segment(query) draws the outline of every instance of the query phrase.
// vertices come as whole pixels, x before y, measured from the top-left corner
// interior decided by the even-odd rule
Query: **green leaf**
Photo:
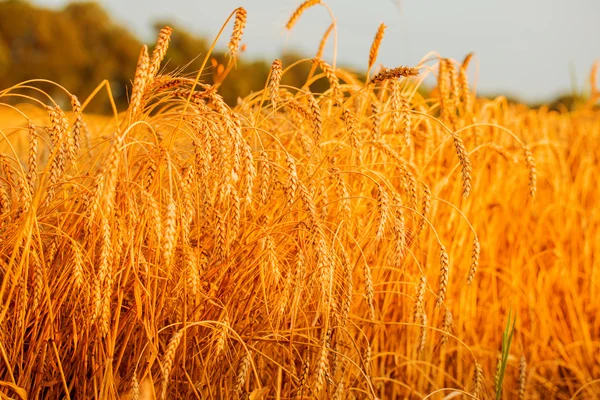
[[[506,327],[503,333],[502,342],[501,363],[498,381],[498,387],[496,391],[496,400],[500,400],[502,392],[502,386],[506,369],[507,364],[508,362],[509,352],[513,337],[516,323],[516,314],[512,320],[512,325],[511,322],[512,310],[510,310],[509,313]]]

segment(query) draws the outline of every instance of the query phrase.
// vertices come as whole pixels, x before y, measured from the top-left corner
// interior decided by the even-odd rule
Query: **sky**
[[[471,51],[477,55],[469,73],[481,94],[506,94],[530,102],[549,100],[559,95],[586,88],[590,69],[594,61],[600,58],[600,0],[325,0],[337,22],[337,63],[366,70],[369,50],[378,25],[383,21],[387,26],[377,62],[386,66],[415,65],[432,50],[446,57],[461,60]],[[173,21],[191,32],[213,39],[231,12],[240,5],[248,11],[248,22],[242,43],[248,44],[245,57],[274,59],[286,51],[297,50],[311,57],[315,54],[322,36],[332,21],[326,7],[314,7],[305,12],[291,32],[285,31],[285,23],[302,0],[106,0],[99,1],[119,23],[124,25],[150,45],[154,40],[153,23],[158,20]],[[34,0],[35,4],[59,8],[68,2],[63,0]],[[231,23],[219,43],[221,47],[226,46],[231,28]],[[324,56],[331,62],[333,47],[331,39]]]

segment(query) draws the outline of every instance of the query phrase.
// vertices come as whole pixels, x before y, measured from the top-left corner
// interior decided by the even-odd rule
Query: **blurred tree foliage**
[[[113,94],[120,103],[126,100],[125,88],[135,68],[141,43],[125,29],[114,24],[104,10],[95,3],[73,3],[58,11],[35,7],[27,2],[14,0],[0,3],[0,87],[4,88],[29,79],[48,79],[56,82],[82,98],[87,97],[104,78],[110,82]],[[48,85],[47,89],[50,95],[58,99],[65,98],[64,94],[58,88]],[[97,111],[99,105],[107,102],[95,102]]]
[[[115,23],[101,6],[93,2],[78,2],[72,3],[59,10],[51,10],[33,5],[24,0],[0,0],[0,90],[30,79],[46,79],[58,83],[84,100],[104,79],[110,83],[111,91],[120,110],[125,109],[142,42],[125,28]],[[213,39],[200,38],[167,20],[155,24],[156,32],[166,24],[174,28],[170,46],[165,59],[164,72],[173,72],[195,77],[195,73],[201,66]],[[234,67],[218,89],[229,104],[235,104],[237,99],[264,88],[272,60],[247,60],[242,51]],[[212,53],[201,78],[206,83],[213,84],[229,61],[228,54],[217,50]],[[285,73],[282,84],[301,88],[311,68],[311,62],[303,61]],[[574,94],[568,94],[557,99],[550,105],[552,109],[572,109],[585,102],[585,98]],[[111,109],[103,90],[101,95],[88,106],[88,111],[108,113]],[[68,100],[62,90],[51,84],[39,84],[35,85],[43,88],[58,102],[67,104]],[[285,68],[306,57],[289,51],[282,59]],[[325,79],[320,79],[311,84],[310,90],[317,93],[329,87]],[[225,36],[219,39],[219,49],[223,48],[228,39],[226,30]],[[424,93],[429,89],[422,85],[419,91]]]
[[[82,2],[72,3],[59,10],[52,10],[36,6],[22,0],[0,1],[0,89],[31,79],[46,79],[58,83],[84,100],[105,79],[110,83],[111,91],[121,111],[126,105],[142,42],[123,27],[115,23],[101,6],[92,2]],[[167,20],[155,24],[156,31],[167,24],[174,28],[170,46],[165,59],[164,72],[173,72],[193,76],[200,67],[210,47],[211,42],[192,34]],[[238,98],[263,88],[269,73],[271,61],[255,60],[246,61],[243,52],[219,90],[229,104],[234,104]],[[208,83],[213,83],[228,61],[228,54],[215,50],[206,66],[201,79]],[[285,74],[283,83],[299,87],[304,83],[311,66],[310,62],[303,62]],[[98,112],[110,112],[110,106],[103,93],[99,99],[91,102],[87,110]],[[66,104],[68,100],[63,92],[53,85],[39,85],[56,100]],[[283,58],[285,67],[303,57],[290,53]],[[327,85],[321,80],[310,86],[313,91],[323,90]],[[225,44],[229,37],[223,37],[219,41]]]

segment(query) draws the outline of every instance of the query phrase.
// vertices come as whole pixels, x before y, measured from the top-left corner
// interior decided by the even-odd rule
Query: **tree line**
[[[119,109],[126,106],[142,42],[124,27],[114,22],[106,11],[99,4],[92,2],[74,2],[58,10],[36,6],[24,0],[0,1],[0,90],[30,79],[46,79],[57,83],[82,99],[86,99],[102,81],[106,79]],[[166,56],[167,64],[164,71],[193,76],[200,67],[210,47],[210,42],[205,38],[199,37],[168,21],[160,21],[155,24],[156,33],[165,25],[170,25],[173,29],[170,46]],[[249,60],[242,55],[219,88],[220,93],[228,103],[233,105],[241,97],[262,89],[268,76],[272,60]],[[229,59],[225,51],[217,50],[211,54],[211,59],[204,71],[202,78],[205,83],[211,84]],[[568,93],[548,103],[551,109],[573,109],[586,102],[588,96],[578,93]],[[303,85],[311,67],[309,63],[302,63],[284,74],[283,84],[299,88]],[[36,83],[57,101],[69,102],[61,88],[50,84]],[[87,111],[106,113],[111,111],[110,103],[101,97],[88,106]],[[283,66],[287,66],[305,57],[293,52],[282,55]],[[311,84],[310,90],[320,92],[327,87],[326,81],[320,80]],[[535,108],[542,105],[530,105]]]
[[[142,42],[124,27],[114,22],[109,15],[99,4],[91,2],[72,3],[59,10],[43,8],[21,0],[0,1],[0,89],[31,79],[46,79],[57,83],[82,99],[86,99],[105,78],[110,84],[111,92],[121,110],[126,105]],[[207,39],[199,37],[168,21],[160,21],[155,24],[156,31],[167,24],[174,28],[166,58],[168,62],[164,71],[191,75],[199,69],[211,43]],[[248,60],[242,55],[218,90],[229,104],[234,104],[238,98],[263,88],[269,73],[271,60]],[[202,77],[204,82],[211,84],[228,59],[228,55],[222,51],[214,51]],[[302,86],[310,69],[310,63],[303,63],[286,74],[283,83],[298,87]],[[54,98],[67,100],[62,90],[50,84],[36,84]],[[110,103],[104,100],[91,102],[87,110],[95,112],[110,112]],[[298,54],[290,53],[282,58],[285,65],[289,65],[302,57]],[[318,91],[323,89],[323,82],[317,82],[311,89]]]

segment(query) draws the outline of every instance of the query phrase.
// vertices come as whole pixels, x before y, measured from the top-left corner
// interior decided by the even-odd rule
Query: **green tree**
[[[118,102],[122,103],[126,101],[125,88],[134,71],[140,46],[140,42],[126,30],[114,24],[102,8],[94,3],[74,3],[58,11],[41,8],[22,1],[10,1],[0,3],[0,60],[3,73],[0,77],[0,87],[7,87],[26,80],[40,78],[54,81],[83,98],[87,97],[104,78],[108,80]],[[49,85],[42,87],[58,100],[67,101],[59,89]],[[94,102],[91,107],[97,111],[106,111],[107,102]]]

